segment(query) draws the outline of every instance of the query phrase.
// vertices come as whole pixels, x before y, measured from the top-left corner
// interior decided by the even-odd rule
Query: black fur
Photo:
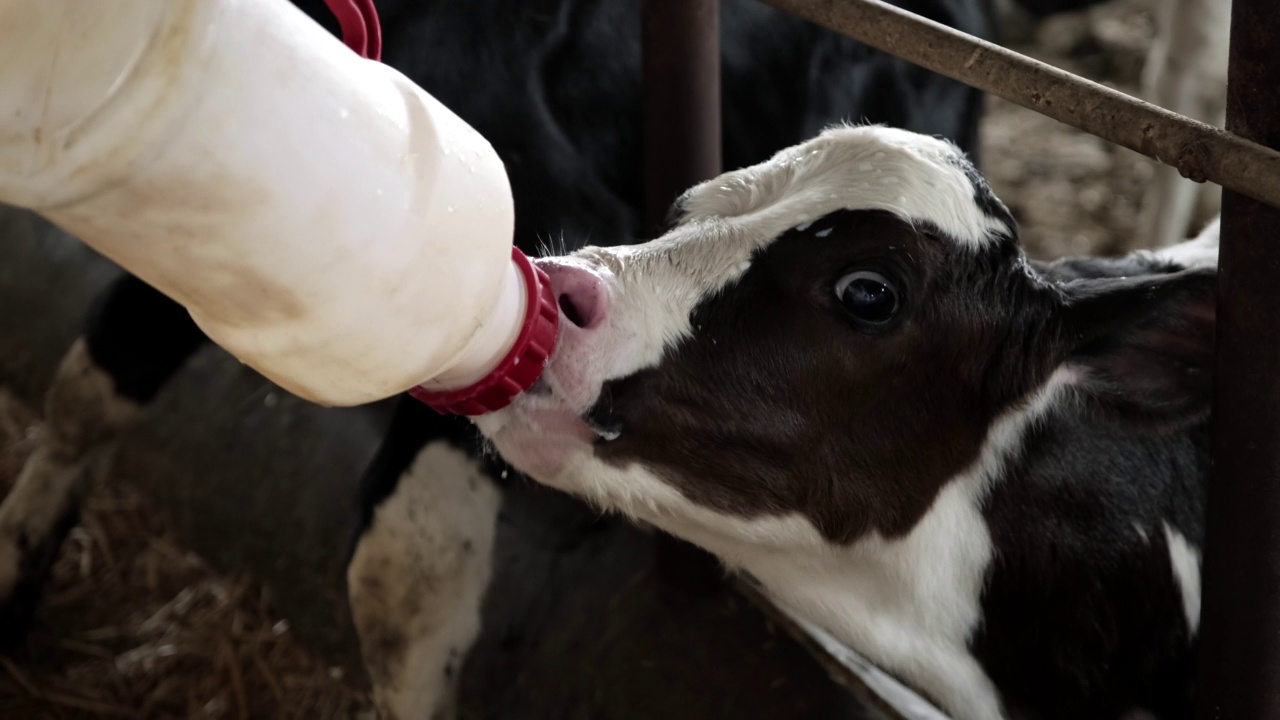
[[[1071,400],[1061,403],[1025,436],[1022,453],[1008,463],[983,507],[996,554],[983,597],[983,622],[972,641],[973,651],[1001,691],[1011,720],[1066,720],[1070,718],[1118,718],[1139,707],[1164,720],[1192,718],[1197,641],[1187,624],[1180,588],[1172,572],[1165,523],[1196,548],[1203,547],[1203,516],[1210,461],[1207,415],[1211,388],[1204,383],[1163,382],[1170,358],[1183,358],[1192,371],[1207,372],[1213,354],[1212,273],[1187,271],[1143,252],[1122,258],[1070,258],[1039,266],[1045,277],[1068,288],[1092,281],[1101,285],[1090,292],[1101,306],[1089,323],[1099,335],[1083,341],[1086,346],[1102,341],[1107,349],[1075,356],[1086,369],[1098,361],[1096,352],[1122,352],[1151,328],[1197,312],[1203,324],[1199,331],[1159,333],[1168,339],[1137,351],[1141,356],[1123,368],[1114,387],[1084,380]],[[1092,397],[1117,392],[1137,397],[1143,412]],[[1164,294],[1137,295],[1124,285],[1144,284],[1165,289]]]
[[[206,339],[185,308],[132,275],[125,274],[110,284],[94,299],[85,322],[84,336],[88,352],[94,363],[114,380],[116,392],[139,404],[148,404]]]
[[[1002,692],[1012,718],[1035,720],[1115,719],[1135,707],[1146,708],[1164,720],[1192,718],[1195,642],[1189,635],[1180,590],[1172,574],[1163,522],[1202,548],[1203,512],[1209,453],[1205,422],[1166,435],[1086,418],[1068,408],[1058,411],[1026,438],[1026,454],[1011,465],[988,499],[985,511],[996,553],[983,601],[983,623],[973,640],[973,650]],[[1134,526],[1145,529],[1145,541]]]
[[[1013,233],[1016,227],[1016,222],[1012,215],[1003,202],[999,200],[991,189],[984,176],[977,170],[976,161],[971,158],[966,160],[956,158],[950,163],[963,171],[973,190],[974,202],[985,215],[1001,222]]]

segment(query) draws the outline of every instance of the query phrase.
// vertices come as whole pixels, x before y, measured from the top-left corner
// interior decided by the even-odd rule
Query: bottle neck
[[[490,316],[484,320],[451,365],[445,370],[423,384],[424,389],[437,392],[461,389],[477,383],[493,371],[512,349],[524,324],[527,310],[527,291],[525,282],[514,262],[510,262],[507,267],[499,297]]]
[[[536,382],[544,370],[556,346],[560,313],[555,292],[548,276],[517,248],[512,247],[512,268],[518,277],[504,286],[498,306],[459,357],[463,362],[452,363],[452,371],[436,378],[437,388],[453,384],[453,389],[438,389],[421,385],[409,390],[409,394],[443,414],[477,416],[502,409]],[[515,340],[510,340],[506,330],[513,315],[521,318]],[[507,295],[508,291],[518,291],[524,298],[524,303],[517,303]],[[492,361],[499,349],[507,349],[495,366]],[[479,374],[479,379],[457,387]]]

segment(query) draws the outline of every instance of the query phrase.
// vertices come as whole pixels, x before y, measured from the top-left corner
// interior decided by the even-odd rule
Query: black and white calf
[[[1023,255],[1012,218],[962,153],[949,142],[884,127],[836,127],[759,165],[709,180],[682,196],[679,222],[661,239],[632,247],[592,248],[542,261],[565,309],[561,342],[537,390],[477,424],[507,460],[540,481],[656,526],[711,550],[729,566],[755,576],[782,604],[909,683],[958,720],[1120,718],[1142,711],[1164,719],[1190,717],[1199,603],[1199,563],[1214,329],[1216,226],[1195,242],[1115,260],[1075,259],[1037,265]]]
[[[531,255],[549,237],[579,246],[589,237],[627,242],[639,236],[642,192],[639,4],[631,0],[436,0],[428,2],[378,2],[384,28],[384,58],[486,135],[506,164],[515,196],[517,244]],[[400,399],[382,446],[363,479],[365,524],[349,569],[350,601],[378,706],[387,718],[422,718],[450,707],[453,683],[479,628],[479,600],[487,583],[499,495],[493,484],[499,473],[478,461],[473,427],[459,418],[439,418],[411,400]],[[182,309],[132,276],[124,276],[98,296],[81,340],[69,351],[47,396],[45,440],[0,508],[0,629],[17,635],[66,531],[75,523],[80,499],[136,414],[143,410],[206,340]],[[979,93],[749,0],[725,0],[722,11],[725,164],[747,167],[839,120],[881,122],[948,137],[975,152],[982,97]],[[968,32],[989,34],[983,0],[902,0],[901,5]],[[335,28],[323,1],[299,2],[311,16]]]

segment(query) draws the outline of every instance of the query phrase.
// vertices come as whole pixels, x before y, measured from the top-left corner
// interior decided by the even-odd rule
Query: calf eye
[[[877,272],[865,270],[851,273],[844,276],[836,283],[835,292],[844,308],[856,319],[872,325],[880,325],[892,320],[899,308],[900,302],[898,289],[896,284]]]

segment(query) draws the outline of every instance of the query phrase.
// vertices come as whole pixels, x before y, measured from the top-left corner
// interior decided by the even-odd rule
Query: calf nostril
[[[589,330],[599,326],[608,311],[608,292],[602,279],[590,270],[570,265],[551,262],[545,262],[541,265],[547,274],[556,293],[558,306],[566,322],[580,329]]]
[[[570,295],[566,293],[559,296],[559,307],[565,318],[578,327],[583,327],[587,322],[581,311],[574,303]]]
[[[585,329],[591,327],[594,323],[597,308],[598,296],[592,289],[581,289],[577,292],[570,291],[561,293],[558,300],[560,308],[566,319],[577,327]]]

